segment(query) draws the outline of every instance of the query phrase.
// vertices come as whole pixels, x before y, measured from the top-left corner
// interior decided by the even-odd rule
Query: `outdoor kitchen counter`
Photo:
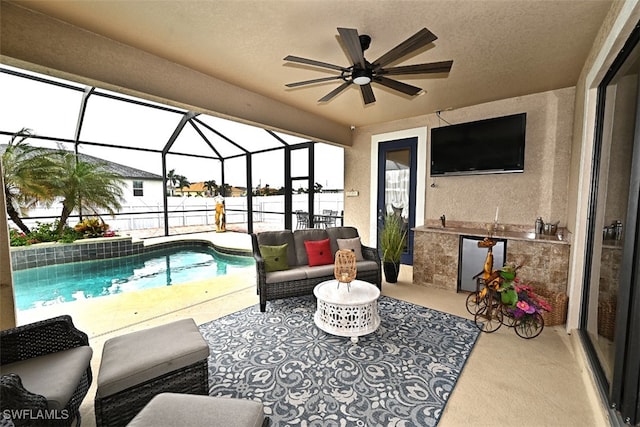
[[[571,244],[565,234],[552,235],[536,234],[532,232],[524,232],[500,230],[494,233],[493,237],[500,239],[517,240],[522,240],[532,242],[554,243],[567,245]],[[457,236],[464,235],[469,236],[486,237],[487,233],[486,229],[476,228],[459,227],[423,226],[412,229],[417,233],[423,232],[452,234]]]
[[[558,292],[566,292],[569,266],[570,239],[566,239],[566,235],[561,240],[558,236],[538,235],[529,232],[509,231],[499,230],[493,237],[506,240],[506,262],[521,266],[517,275],[523,280],[533,285],[543,285],[550,290]],[[427,225],[414,228],[413,282],[417,285],[457,291],[458,287],[460,236],[486,237],[487,233],[486,228],[458,226],[444,227],[435,225]]]

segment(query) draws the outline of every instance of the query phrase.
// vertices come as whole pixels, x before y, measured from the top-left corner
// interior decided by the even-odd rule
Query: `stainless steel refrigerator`
[[[457,291],[476,291],[476,279],[473,277],[483,272],[484,264],[486,259],[488,248],[478,247],[478,242],[482,241],[484,237],[470,236],[460,236],[459,255],[458,278]],[[494,262],[493,265],[493,270],[497,270],[503,266],[506,258],[506,239],[493,239],[497,242],[493,249]]]

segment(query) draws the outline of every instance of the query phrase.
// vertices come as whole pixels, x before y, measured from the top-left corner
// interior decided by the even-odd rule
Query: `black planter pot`
[[[385,277],[386,282],[391,283],[396,283],[397,281],[399,269],[399,265],[393,262],[383,261],[383,269]]]

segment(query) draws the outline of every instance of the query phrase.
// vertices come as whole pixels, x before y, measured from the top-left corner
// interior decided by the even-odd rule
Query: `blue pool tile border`
[[[46,243],[33,246],[12,247],[10,252],[12,269],[15,271],[52,265],[122,257],[141,254],[174,247],[199,247],[206,246],[214,248],[217,252],[235,256],[251,256],[251,251],[218,246],[207,240],[178,240],[156,243],[146,246],[143,241],[133,241],[130,237],[93,239],[89,241],[78,241],[66,244],[58,243]]]
[[[139,254],[144,252],[144,245],[142,241],[133,242],[131,238],[105,238],[101,239],[95,239],[90,242],[78,241],[66,244],[58,243],[46,243],[35,246],[12,247],[10,255],[12,267],[14,271],[51,265],[112,258]]]

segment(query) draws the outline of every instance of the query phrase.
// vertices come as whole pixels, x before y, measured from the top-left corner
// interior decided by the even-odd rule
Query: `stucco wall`
[[[575,88],[567,88],[558,90],[492,102],[441,113],[442,118],[448,122],[454,124],[523,112],[527,112],[527,125],[524,173],[440,177],[433,179],[428,176],[428,167],[426,180],[418,182],[418,192],[425,193],[424,222],[437,219],[444,213],[450,221],[483,222],[492,222],[495,216],[496,206],[500,207],[499,222],[504,224],[523,225],[533,229],[536,217],[541,216],[547,221],[559,221],[561,227],[567,225],[567,197],[575,96]],[[447,125],[435,113],[355,130],[353,147],[345,149],[345,189],[359,190],[359,197],[345,197],[345,223],[357,225],[360,230],[368,229],[371,215],[363,216],[375,202],[368,193],[372,184],[370,178],[371,139],[374,135],[412,128],[427,127],[427,145],[430,139],[430,128]],[[370,241],[376,237],[366,235],[365,240]],[[426,161],[428,166],[430,160],[427,154]]]

